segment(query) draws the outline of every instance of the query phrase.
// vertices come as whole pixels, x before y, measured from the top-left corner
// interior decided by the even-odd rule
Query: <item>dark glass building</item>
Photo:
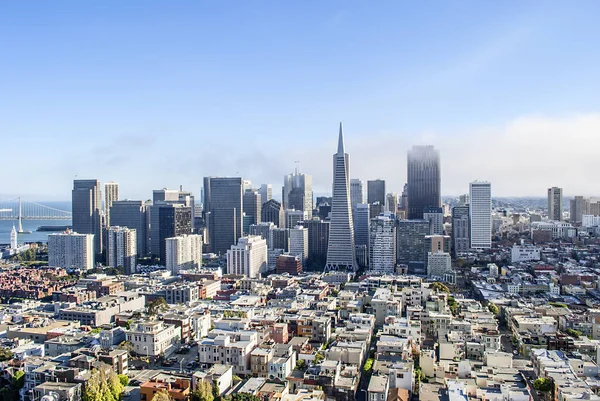
[[[111,225],[125,227],[136,230],[136,246],[138,256],[144,256],[147,254],[148,222],[148,217],[146,211],[146,206],[143,201],[129,200],[123,200],[121,201],[113,201],[111,208],[110,206]]]
[[[385,180],[378,179],[376,180],[371,180],[367,181],[367,203],[371,204],[377,202],[378,202],[382,205],[385,205],[386,188],[385,187]]]
[[[192,218],[192,211],[191,207],[180,205],[161,205],[158,210],[159,218],[159,223],[160,259],[163,266],[166,262],[166,239],[192,233],[192,228],[191,224]]]
[[[261,222],[271,222],[277,226],[277,227],[281,227],[284,223],[285,217],[283,208],[280,202],[279,202],[274,199],[271,199],[262,205],[261,216]]]
[[[220,254],[224,254],[230,249],[231,245],[236,244],[238,239],[242,236],[243,222],[243,181],[241,177],[204,177],[204,204],[205,222],[207,222],[210,250],[215,253]]]
[[[74,180],[72,195],[72,227],[74,231],[80,234],[94,234],[94,251],[97,256],[103,252],[102,230],[102,219],[101,215],[102,197],[100,184],[99,180]]]
[[[454,258],[459,253],[468,251],[470,247],[470,220],[469,205],[465,206],[456,206],[452,208],[452,251]]]
[[[438,151],[432,146],[415,146],[408,152],[407,165],[407,179],[408,209],[407,218],[410,220],[423,218],[424,209],[428,207],[441,207],[441,175],[439,155]]]

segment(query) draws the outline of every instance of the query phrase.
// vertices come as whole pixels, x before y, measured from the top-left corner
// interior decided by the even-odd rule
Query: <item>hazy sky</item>
[[[466,193],[470,180],[491,180],[494,196],[545,196],[547,186],[563,186],[565,195],[598,195],[597,161],[600,154],[599,1],[590,1],[328,1],[77,1],[12,1],[0,5],[0,128],[1,170],[0,199],[20,195],[33,199],[70,199],[73,177],[118,181],[122,197],[149,199],[153,188],[181,186],[198,194],[205,175],[240,175],[254,183],[270,182],[279,194],[283,175],[293,171],[297,159],[302,171],[313,175],[315,193],[330,190],[338,123],[343,120],[352,179],[386,178],[388,191],[400,192],[406,178],[406,150],[414,144],[433,144],[441,151],[443,195]]]

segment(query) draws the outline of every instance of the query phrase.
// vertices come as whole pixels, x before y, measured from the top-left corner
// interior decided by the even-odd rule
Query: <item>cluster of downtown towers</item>
[[[258,189],[253,189],[251,183],[239,177],[204,177],[203,206],[196,205],[193,194],[182,190],[154,189],[152,201],[119,200],[117,183],[106,183],[103,202],[99,180],[75,180],[72,195],[73,231],[83,234],[94,234],[94,246],[97,260],[101,260],[108,227],[117,226],[136,229],[137,256],[155,256],[165,261],[165,239],[193,233],[203,234],[205,251],[224,255],[243,235],[263,233],[258,227],[266,223],[280,231],[284,240],[281,247],[286,248],[285,240],[289,241],[289,229],[300,224],[308,228],[309,253],[325,263],[319,268],[354,271],[368,262],[373,229],[369,226],[377,223],[378,217],[392,222],[394,264],[422,266],[427,263],[427,251],[424,240],[427,235],[443,235],[444,215],[441,205],[441,175],[439,153],[431,146],[414,146],[407,154],[407,181],[401,196],[386,193],[384,180],[367,181],[367,203],[364,203],[363,181],[350,179],[350,157],[345,151],[342,125],[340,124],[337,152],[333,156],[333,175],[332,198],[317,198],[317,207],[313,208],[312,177],[297,172],[285,176],[281,203],[272,198],[272,185],[264,184]],[[488,182],[472,182],[470,186],[470,205],[466,194],[452,210],[452,234],[444,248],[455,253],[474,248],[491,248],[491,188]]]

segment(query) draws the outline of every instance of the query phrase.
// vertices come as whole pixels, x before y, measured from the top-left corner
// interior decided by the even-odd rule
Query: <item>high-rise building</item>
[[[421,268],[424,269],[425,265],[425,236],[429,235],[429,222],[425,220],[399,220],[397,223],[396,237],[397,241],[397,263],[410,265],[412,263],[421,264]]]
[[[262,184],[259,190],[259,191],[261,198],[261,207],[268,201],[272,199],[273,198],[272,193],[272,185],[270,184]]]
[[[355,245],[359,246],[363,245],[368,247],[369,241],[370,225],[371,217],[370,212],[370,208],[368,204],[357,204],[354,219]]]
[[[450,253],[451,251],[452,240],[450,236],[442,235],[426,235],[425,238],[425,254],[430,253],[443,252]]]
[[[102,200],[100,182],[97,180],[74,180],[74,184],[72,192],[72,229],[79,234],[92,234],[94,242],[94,253],[101,254],[103,250],[101,215],[101,210]]]
[[[440,207],[426,207],[423,211],[423,219],[429,221],[430,225],[430,235],[442,235],[444,230],[443,231],[444,218],[443,209]]]
[[[491,231],[492,227],[491,204],[491,183],[476,181],[470,184],[470,190],[469,194],[470,202],[469,216],[470,222],[470,247],[476,249],[487,249],[491,248]]]
[[[290,209],[285,209],[285,225],[284,227],[288,228],[292,228],[297,225],[302,221],[310,219],[308,212],[300,210]]]
[[[291,255],[282,254],[277,257],[276,264],[276,273],[279,274],[287,273],[291,275],[299,275],[302,271],[302,263],[301,258],[297,256]]]
[[[363,182],[359,179],[350,179],[350,192],[351,206],[354,213],[356,205],[364,203],[364,186]]]
[[[280,202],[279,202],[274,199],[270,199],[262,205],[261,214],[261,222],[271,222],[277,226],[283,228],[285,227],[285,215],[284,210]]]
[[[68,231],[62,233],[48,234],[48,265],[51,267],[61,267],[67,269],[77,269],[85,271],[94,268],[94,234],[81,234],[66,230]]]
[[[179,191],[171,189],[165,188],[161,188],[163,189],[153,190],[153,204],[155,204],[159,202],[172,201],[178,201],[179,199]]]
[[[367,203],[371,204],[377,202],[384,206],[386,202],[386,193],[385,180],[377,179],[375,180],[371,180],[367,181]]]
[[[284,176],[284,184],[282,188],[282,199],[284,209],[294,209],[308,212],[308,218],[312,217],[313,204],[312,175],[302,174],[296,169],[295,173]]]
[[[408,207],[408,185],[406,182],[403,187],[403,189],[399,203],[399,209],[406,211]]]
[[[369,245],[369,266],[371,271],[381,273],[394,273],[396,262],[396,230],[394,214],[388,213],[371,219]]]
[[[123,200],[121,201],[114,201],[110,209],[110,213],[112,224],[115,226],[125,227],[136,230],[136,247],[138,256],[146,256],[147,254],[148,226],[149,224],[146,205],[143,201],[129,200]]]
[[[589,200],[582,196],[576,196],[570,200],[570,220],[571,224],[576,225],[582,223],[582,216],[589,213]]]
[[[469,231],[470,227],[469,216],[469,205],[465,206],[456,206],[452,208],[452,237],[453,243],[452,252],[455,258],[459,253],[468,251],[470,247],[470,236]]]
[[[123,268],[124,274],[133,274],[136,272],[137,264],[137,236],[136,230],[125,227],[112,226],[107,229],[107,263],[109,267],[116,268]]]
[[[562,192],[562,188],[554,187],[548,189],[548,220],[562,221],[563,199]]]
[[[386,211],[396,214],[398,212],[399,204],[399,198],[397,193],[388,193],[386,196]]]
[[[266,241],[260,236],[239,237],[238,243],[232,246],[227,252],[227,272],[230,274],[237,274],[244,275],[250,278],[257,278],[262,273],[267,272],[267,266],[268,254]]]
[[[119,187],[118,183],[113,182],[109,182],[104,184],[104,196],[105,194],[104,203],[104,208],[105,224],[107,228],[113,225],[110,221],[110,209],[114,201],[118,201],[119,197]]]
[[[205,197],[204,204],[205,221],[208,221],[208,227],[210,248],[212,252],[222,254],[228,251],[242,235],[243,221],[243,180],[239,177],[204,177],[204,193]]]
[[[158,221],[159,229],[159,243],[160,259],[162,264],[166,266],[166,239],[192,233],[191,218],[192,208],[178,204],[173,205],[162,205],[158,208],[159,222]]]
[[[198,235],[182,235],[180,236],[172,237],[166,239],[166,269],[176,276],[180,270],[196,269],[202,266],[202,236]]]
[[[276,228],[272,230],[271,235],[272,245],[272,249],[281,249],[286,252],[289,250],[289,229],[285,228]]]
[[[469,203],[469,194],[464,194],[459,196],[458,206],[467,206]]]
[[[369,203],[369,211],[370,215],[372,218],[378,216],[386,211],[385,204],[378,201],[371,203]]]
[[[328,244],[329,230],[330,222],[321,220],[317,217],[314,217],[310,220],[306,220],[301,224],[308,229],[308,253],[309,257],[326,257]]]
[[[437,150],[432,146],[414,146],[408,152],[407,165],[408,212],[407,219],[423,219],[423,212],[426,207],[441,207],[441,178],[439,154]]]
[[[260,222],[260,223],[249,226],[249,235],[259,235],[266,240],[269,249],[273,249],[272,244],[273,240],[272,239],[272,231],[277,227],[271,222]]]
[[[302,260],[303,265],[308,257],[309,248],[308,229],[300,225],[296,225],[295,227],[289,229],[289,254],[296,256],[299,256]]]
[[[10,234],[10,248],[13,249],[13,250],[18,248],[18,235],[14,225],[14,223],[11,231]]]
[[[248,230],[250,225],[259,223],[261,220],[261,209],[262,207],[261,196],[259,192],[255,190],[247,190],[243,196],[243,210],[246,220],[249,224],[244,226],[244,233],[248,233]]]
[[[328,249],[327,256],[326,269],[332,270],[345,269],[353,271],[357,269],[355,250],[353,223],[350,204],[349,171],[349,157],[344,148],[342,124],[340,123],[338,146],[337,153],[333,155],[333,194],[330,229]]]

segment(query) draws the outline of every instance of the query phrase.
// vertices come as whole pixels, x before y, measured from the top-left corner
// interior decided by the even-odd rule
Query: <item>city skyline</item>
[[[595,195],[592,150],[600,144],[600,109],[596,97],[599,85],[595,78],[596,53],[591,52],[600,28],[594,21],[600,4],[584,1],[577,8],[557,1],[551,8],[529,3],[494,4],[471,2],[435,5],[382,2],[379,7],[359,3],[265,4],[254,7],[185,2],[171,4],[131,2],[126,5],[109,1],[100,3],[40,4],[33,8],[17,3],[7,4],[0,18],[2,36],[12,39],[0,45],[8,62],[0,66],[0,121],[4,149],[23,149],[28,142],[26,166],[21,151],[4,152],[4,164],[19,166],[19,179],[4,183],[1,197],[20,196],[41,200],[66,200],[74,177],[120,182],[121,198],[146,199],[151,188],[183,186],[198,195],[204,176],[241,176],[279,186],[282,175],[294,170],[296,160],[300,160],[300,171],[313,175],[315,195],[329,192],[331,171],[329,150],[336,144],[328,135],[338,121],[345,121],[347,146],[356,149],[352,178],[364,180],[383,178],[391,191],[400,193],[407,174],[403,156],[412,145],[433,145],[441,152],[442,195],[458,195],[468,191],[468,183],[479,178],[493,182],[497,196],[542,196],[550,185],[565,188],[565,195]],[[535,155],[562,153],[550,166],[540,164]],[[226,137],[228,152],[217,152]],[[578,175],[568,171],[578,165]]]

